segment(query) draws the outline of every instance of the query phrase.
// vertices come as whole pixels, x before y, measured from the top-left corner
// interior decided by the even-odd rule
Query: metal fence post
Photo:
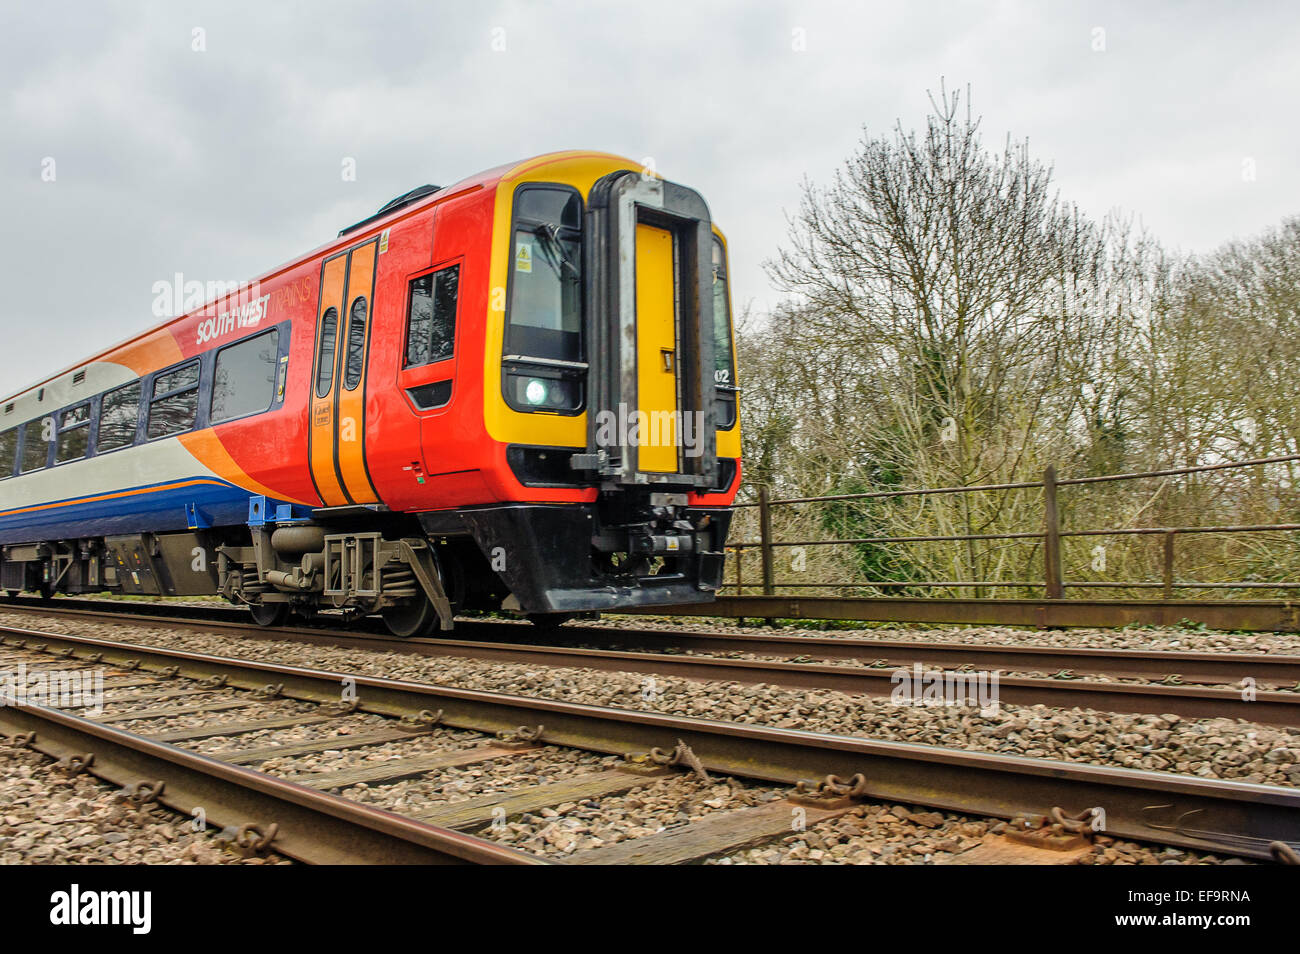
[[[1043,478],[1045,523],[1044,534],[1044,550],[1046,599],[1063,599],[1064,595],[1060,541],[1060,522],[1057,498],[1057,477],[1054,465],[1048,465],[1045,469]]]
[[[1173,598],[1174,586],[1174,558],[1175,532],[1169,531],[1164,534],[1163,575],[1163,598],[1169,600]]]
[[[774,569],[769,490],[767,484],[759,484],[760,554],[761,558],[762,590],[764,596],[774,596]],[[774,618],[765,618],[764,622],[769,626],[775,626],[776,622]]]
[[[767,485],[760,485],[758,489],[759,518],[760,526],[760,546],[762,577],[762,591],[765,596],[770,596],[774,594],[774,573],[770,507],[769,502],[769,490]]]

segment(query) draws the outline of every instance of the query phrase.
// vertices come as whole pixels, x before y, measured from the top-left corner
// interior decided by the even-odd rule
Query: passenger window
[[[137,381],[105,394],[102,400],[98,436],[96,444],[97,453],[102,453],[132,444],[136,436],[139,413],[141,383]]]
[[[53,434],[53,420],[48,418],[28,422],[24,427],[21,469],[23,474],[42,469],[47,465],[49,448]]]
[[[322,318],[319,336],[318,363],[316,390],[317,396],[323,398],[329,393],[333,382],[338,315],[337,309],[331,306],[325,312]]]
[[[347,344],[347,353],[344,383],[347,390],[355,390],[359,384],[363,374],[365,357],[365,339],[367,312],[367,300],[363,297],[359,297],[352,303]]]
[[[273,330],[222,349],[216,357],[211,408],[211,423],[217,423],[265,411],[271,406],[274,397],[278,352],[278,330]]]
[[[407,336],[406,367],[430,364],[453,356],[454,348],[459,265],[414,279],[410,285],[410,305]]]
[[[0,481],[12,476],[16,460],[18,432],[16,427],[0,433]]]
[[[198,406],[199,363],[197,361],[160,375],[155,379],[147,429],[147,436],[150,440],[190,430],[195,424]]]
[[[56,463],[63,463],[83,459],[89,451],[90,413],[90,403],[88,402],[62,412],[57,436]]]

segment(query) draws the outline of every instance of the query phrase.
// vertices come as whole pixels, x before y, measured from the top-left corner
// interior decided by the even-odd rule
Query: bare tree
[[[827,445],[840,468],[867,476],[883,466],[912,485],[976,484],[1039,473],[1045,459],[1071,449],[1123,402],[1097,373],[1133,329],[1129,232],[1118,222],[1095,224],[1056,197],[1049,168],[1030,158],[1027,143],[1006,142],[1000,153],[985,150],[978,125],[959,94],[940,90],[922,136],[897,126],[889,136],[867,135],[827,188],[806,183],[784,247],[768,267],[772,278],[794,303],[776,318],[778,339],[797,333],[813,345],[814,361],[793,373],[806,379],[803,394],[846,401],[820,417],[831,425]],[[1005,495],[977,509],[964,497],[951,512],[928,511],[928,521],[945,532],[980,533],[1008,519],[1026,519]],[[956,573],[990,569],[971,546]],[[797,358],[801,349],[786,347],[782,353]]]
[[[826,187],[806,182],[785,243],[767,269],[787,298],[763,322],[750,315],[739,337],[749,478],[796,496],[1037,480],[1049,462],[1067,475],[1086,476],[1300,453],[1300,218],[1201,258],[1169,257],[1151,237],[1117,214],[1095,222],[1056,195],[1049,168],[1032,159],[1024,141],[988,151],[963,96],[940,89],[922,133],[868,134]],[[792,506],[774,513],[778,538],[865,540],[809,553],[807,579],[1026,581],[1041,577],[1041,556],[1033,540],[889,544],[894,536],[962,536],[1034,530],[1042,519],[1038,492],[1007,491]],[[1282,465],[1066,489],[1061,496],[1064,521],[1073,528],[1300,522],[1300,469]],[[1300,550],[1294,534],[1179,536],[1179,573],[1183,578],[1293,580],[1300,571]],[[1067,576],[1074,580],[1150,579],[1159,562],[1159,537],[1068,537],[1063,549]],[[751,511],[740,511],[738,533],[752,539]]]

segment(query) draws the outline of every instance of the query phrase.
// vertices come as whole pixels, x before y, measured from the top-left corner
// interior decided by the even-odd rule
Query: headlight
[[[582,392],[581,381],[566,377],[541,373],[529,373],[508,372],[506,392],[512,406],[519,410],[571,412],[579,408],[582,402]]]

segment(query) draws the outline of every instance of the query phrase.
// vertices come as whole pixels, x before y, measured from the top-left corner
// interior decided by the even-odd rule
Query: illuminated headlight
[[[576,410],[581,406],[582,398],[581,382],[558,376],[552,377],[548,374],[508,372],[507,393],[514,408],[525,411],[564,412]]]

